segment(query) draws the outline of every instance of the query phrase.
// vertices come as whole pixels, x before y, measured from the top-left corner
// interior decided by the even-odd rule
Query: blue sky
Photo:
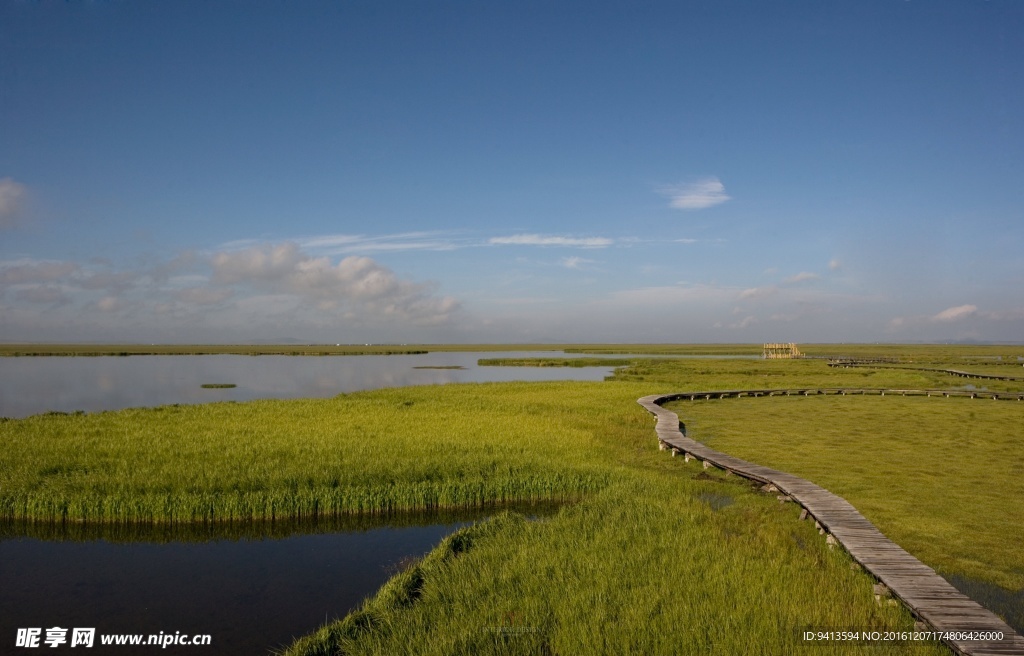
[[[241,342],[285,337],[324,342],[671,342],[1024,340],[1024,4],[1012,1],[570,3],[566,2],[158,2],[0,3],[0,341]]]

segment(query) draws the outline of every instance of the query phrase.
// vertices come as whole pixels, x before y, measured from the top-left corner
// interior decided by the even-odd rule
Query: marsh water
[[[479,512],[305,525],[259,524],[229,527],[0,526],[0,654],[15,650],[18,629],[40,628],[44,640],[47,628],[93,628],[100,634],[209,634],[213,644],[200,647],[102,647],[97,636],[93,653],[151,652],[221,654],[263,654],[346,614],[374,592],[410,558],[425,554],[456,528],[485,517]],[[511,380],[602,380],[613,367],[564,368],[478,367],[477,359],[508,354],[480,353],[434,353],[421,355],[367,356],[176,356],[0,358],[0,416],[21,417],[49,411],[92,412],[142,406],[267,398],[329,397],[344,392],[397,386]],[[203,389],[207,383],[235,384],[227,389]],[[515,357],[552,357],[552,352],[530,353]],[[530,510],[533,514],[552,510],[543,507]]]
[[[82,628],[96,628],[96,634],[210,634],[211,646],[167,648],[170,653],[189,651],[206,654],[264,654],[347,613],[397,571],[404,557],[425,553],[464,522],[449,522],[416,526],[393,526],[268,538],[222,536],[208,541],[114,542],[104,539],[52,541],[32,537],[8,538],[0,542],[0,652],[13,648],[18,628]],[[91,652],[132,653],[125,647],[101,647],[98,636]],[[165,650],[154,647],[138,647],[139,651]]]
[[[19,628],[50,628],[94,628],[97,636],[91,653],[149,653],[262,654],[287,646],[292,640],[346,614],[395,574],[437,545],[449,533],[494,512],[487,511],[397,516],[387,521],[351,518],[312,524],[264,524],[160,527],[0,526],[0,653],[10,653]],[[211,645],[199,647],[104,647],[99,644],[101,634],[169,635],[211,635]],[[555,504],[512,507],[535,518],[556,512]]]
[[[71,357],[0,357],[0,416],[23,417],[48,411],[71,412],[92,412],[133,407],[276,398],[328,397],[347,392],[393,387],[468,382],[570,380],[602,380],[611,373],[614,367],[481,367],[476,364],[480,358],[515,357],[563,357],[563,352],[439,352],[411,355],[297,356],[281,355],[190,355]],[[232,384],[232,388],[203,388],[203,384]]]

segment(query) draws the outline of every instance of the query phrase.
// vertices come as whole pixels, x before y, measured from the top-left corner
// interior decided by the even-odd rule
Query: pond
[[[11,653],[19,629],[40,628],[44,640],[47,628],[95,628],[94,647],[88,653],[132,654],[131,647],[101,646],[99,636],[115,634],[171,635],[210,635],[209,647],[137,647],[138,652],[264,655],[319,627],[325,621],[341,618],[414,558],[431,550],[449,533],[485,515],[479,512],[394,519],[389,525],[354,519],[336,525],[276,527],[269,525],[210,529],[134,527],[118,529],[91,527],[62,534],[59,526],[18,531],[5,526],[0,550],[0,653]],[[533,514],[553,512],[553,505],[519,509]]]
[[[599,381],[612,374],[613,367],[479,367],[476,362],[482,358],[505,357],[563,357],[562,351],[538,352],[439,352],[411,355],[305,356],[271,355],[175,355],[115,357],[0,357],[0,416],[23,417],[49,411],[65,412],[115,410],[130,407],[278,398],[329,397],[342,393],[380,388],[465,382],[578,380]],[[229,388],[203,388],[209,385],[235,385]]]

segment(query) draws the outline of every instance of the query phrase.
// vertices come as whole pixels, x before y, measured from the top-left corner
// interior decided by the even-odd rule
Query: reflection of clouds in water
[[[231,355],[175,356],[0,358],[0,416],[20,417],[52,410],[68,412],[78,410],[95,411],[157,405],[271,398],[328,397],[347,392],[401,386],[493,381],[602,380],[611,373],[611,367],[561,368],[515,367],[477,367],[477,359],[494,357],[494,352],[441,353],[414,355],[370,356],[247,356]],[[560,352],[509,352],[510,357],[554,357]],[[239,386],[232,389],[202,389],[203,383],[233,383]],[[418,366],[461,366],[466,369],[414,369]]]

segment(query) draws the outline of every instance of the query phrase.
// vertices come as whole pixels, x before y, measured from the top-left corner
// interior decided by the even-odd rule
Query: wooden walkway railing
[[[901,600],[931,630],[942,634],[941,641],[959,654],[977,656],[1024,655],[1024,638],[998,617],[959,591],[927,566],[891,541],[844,499],[802,478],[724,454],[686,437],[681,430],[678,416],[661,405],[671,401],[750,396],[768,396],[794,394],[855,394],[859,393],[954,396],[961,393],[937,390],[876,390],[835,388],[807,390],[741,390],[681,393],[643,397],[637,402],[657,417],[656,431],[660,448],[703,460],[705,468],[713,466],[763,484],[767,491],[777,491],[803,507],[801,518],[811,517],[830,544],[839,544],[883,585],[876,587],[876,594],[884,596],[890,593]],[[983,393],[991,398],[1024,400],[1024,394]]]

